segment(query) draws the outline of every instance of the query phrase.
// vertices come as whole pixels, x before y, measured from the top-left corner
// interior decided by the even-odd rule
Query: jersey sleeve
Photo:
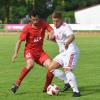
[[[70,26],[68,25],[66,25],[64,35],[68,36],[72,34],[73,34],[73,32]]]
[[[46,22],[44,22],[45,28],[46,29],[50,32],[54,29]]]
[[[25,26],[20,34],[19,38],[21,41],[25,41],[28,33],[28,28],[29,27]]]

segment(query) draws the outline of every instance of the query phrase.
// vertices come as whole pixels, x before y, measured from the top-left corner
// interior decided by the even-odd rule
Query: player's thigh
[[[76,66],[79,54],[76,52],[72,53],[74,52],[70,53],[67,53],[64,59],[64,66],[62,66],[66,69],[73,70]]]
[[[50,70],[57,69],[62,66],[63,66],[63,54],[62,53],[58,55],[51,61],[51,63],[49,65],[48,69]]]
[[[62,66],[57,62],[58,61],[53,60],[52,61],[48,68],[50,70],[57,69]]]
[[[79,56],[79,52],[75,52],[77,53],[74,53],[74,56],[72,64],[73,68],[75,68],[77,64]]]
[[[31,50],[27,50],[24,52],[24,56],[27,66],[25,67],[30,68],[32,68],[33,67],[35,62],[34,63],[34,59],[33,54]]]
[[[34,60],[30,58],[31,59],[27,59],[26,62],[27,66],[25,66],[29,69],[33,68],[34,66],[35,61]]]
[[[43,64],[43,66],[47,68],[47,70],[49,66],[51,63],[51,58],[50,60],[49,58],[45,60]]]
[[[65,65],[64,64],[64,59],[65,55],[62,53],[61,53],[57,55],[53,60],[59,64],[61,66]]]
[[[46,68],[50,65],[51,61],[51,60],[47,53],[43,52],[42,52],[40,57],[38,61],[38,63],[46,67]]]
[[[33,51],[31,50],[25,50],[24,52],[24,56],[25,60],[29,59],[33,59],[34,58]]]

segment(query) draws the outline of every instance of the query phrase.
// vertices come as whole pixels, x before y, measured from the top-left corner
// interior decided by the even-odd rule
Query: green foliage
[[[75,18],[74,20],[74,12],[72,11],[66,11],[64,12],[63,13],[63,20],[64,18],[66,22],[70,23],[74,22]]]
[[[91,6],[95,5],[100,3],[100,0],[77,0],[77,5],[78,5],[77,9],[81,9]]]
[[[1,21],[2,19],[4,23],[6,19],[7,21],[7,23],[18,23],[18,20],[20,20],[20,18],[24,16],[24,15],[28,13],[28,10],[29,12],[32,8],[32,2],[30,3],[31,2],[26,2],[26,0],[3,0],[1,4],[2,4],[0,7],[1,7],[0,12],[2,13],[1,17]]]
[[[25,16],[27,13],[27,8],[24,7],[26,6],[21,6],[17,7],[13,6],[12,9],[12,13],[13,13],[10,19],[12,21],[9,23],[19,23],[19,22],[21,18],[25,17]],[[23,9],[24,8],[26,9]]]
[[[51,24],[52,24],[52,19],[50,14],[47,19],[47,22]]]
[[[49,15],[53,12],[56,6],[57,1],[55,0],[35,0],[34,9],[36,9],[39,13],[39,17],[46,20]]]
[[[4,24],[5,23],[18,23],[18,19],[19,21],[23,15],[24,16],[28,14],[32,9],[36,9],[39,13],[40,18],[42,18],[46,20],[51,13],[55,10],[68,11],[72,11],[85,8],[86,7],[87,7],[98,4],[100,3],[100,0],[0,0],[0,20],[2,20]]]
[[[76,9],[78,7],[78,3],[77,0],[65,0],[64,10],[66,11],[70,11]]]

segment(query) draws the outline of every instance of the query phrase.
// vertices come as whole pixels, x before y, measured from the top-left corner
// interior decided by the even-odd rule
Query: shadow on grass
[[[100,93],[100,85],[92,85],[88,86],[84,86],[80,87],[79,88],[81,95],[82,96],[86,96],[94,94]],[[66,92],[68,94],[72,93],[72,89],[70,88],[69,90],[64,92],[65,93],[62,92],[63,95],[66,95]]]
[[[100,93],[100,85],[90,85],[92,86],[87,86],[79,87],[80,93],[81,91],[82,96],[87,96],[87,95]]]
[[[82,96],[86,96],[94,94],[100,93],[100,85],[93,85],[89,86],[85,86],[79,87],[79,89],[81,93]],[[38,91],[33,91],[30,90],[26,91],[21,92],[23,91],[20,92],[19,90],[15,95],[19,95],[32,94],[41,94],[39,93],[43,94],[44,93],[40,90],[41,91],[36,90]],[[68,94],[72,93],[72,90],[71,89],[67,91],[63,93],[64,92],[60,93],[59,97],[60,96],[65,96],[67,92]],[[44,94],[46,94],[45,92]]]
[[[22,91],[18,90],[16,93],[16,95],[20,95],[29,94],[38,94],[43,93],[41,90],[36,90],[38,91],[34,90],[27,90],[23,91],[21,90]],[[45,94],[46,93],[44,93],[44,94]]]
[[[18,95],[22,95],[29,94],[33,94],[35,92],[29,91],[25,91],[23,92],[19,92],[15,94]],[[37,93],[37,92],[36,91],[36,93]]]

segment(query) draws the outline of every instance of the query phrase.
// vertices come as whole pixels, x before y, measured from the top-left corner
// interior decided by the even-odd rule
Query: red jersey
[[[27,24],[23,29],[23,30],[20,35],[20,39],[23,41],[26,40],[25,49],[26,50],[27,50],[31,49],[34,53],[38,52],[43,51],[43,42],[45,34],[45,32],[46,28],[49,32],[53,30],[51,26],[47,23],[41,20],[39,20],[37,28],[31,26],[33,25],[30,23]]]

